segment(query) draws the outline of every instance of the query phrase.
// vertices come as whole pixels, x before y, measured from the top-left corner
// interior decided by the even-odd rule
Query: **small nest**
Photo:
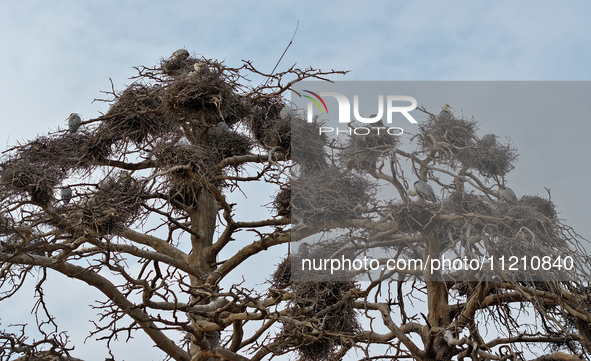
[[[284,323],[281,337],[304,337],[304,344],[297,349],[302,359],[307,361],[328,360],[337,348],[347,343],[343,338],[331,334],[339,334],[352,337],[361,330],[357,314],[353,306],[354,301],[353,297],[343,298],[348,291],[356,288],[354,282],[299,282],[294,284],[294,306],[292,310],[292,317],[304,321],[312,321],[314,328]],[[320,331],[312,336],[313,331]]]
[[[521,202],[517,204],[513,204],[501,202],[494,211],[492,215],[499,218],[509,217],[515,220],[510,221],[505,221],[498,224],[498,231],[501,236],[509,238],[515,237],[516,233],[525,227],[534,232],[538,231],[542,234],[551,234],[551,231],[554,227],[549,218],[539,210],[536,208]]]
[[[271,278],[271,286],[274,288],[283,289],[291,284],[291,263],[292,261],[290,256],[285,258],[278,264],[276,269]]]
[[[190,72],[194,70],[193,65],[201,61],[194,57],[190,56],[187,58],[171,58],[162,60],[160,64],[160,68],[164,74],[172,77],[187,76]]]
[[[490,204],[484,201],[482,197],[472,194],[461,192],[452,192],[446,200],[445,205],[445,209],[446,213],[453,214],[463,214],[467,213],[484,214],[491,214],[492,210]]]
[[[212,128],[208,132],[206,140],[205,149],[207,153],[207,156],[212,158],[211,160],[215,163],[219,163],[224,159],[229,157],[245,155],[249,154],[252,147],[252,141],[248,136],[232,131],[223,132],[217,131],[212,131]]]
[[[164,170],[174,168],[173,171],[167,172],[173,182],[192,182],[196,180],[195,175],[210,180],[219,174],[215,170],[216,161],[208,154],[207,148],[186,143],[181,143],[173,141],[159,144],[153,150],[156,165]]]
[[[385,150],[398,146],[400,142],[398,136],[388,134],[385,129],[380,129],[379,135],[376,130],[372,130],[372,132],[366,135],[356,134],[350,136],[346,145],[346,149],[340,153],[340,158],[348,170],[354,169],[359,170],[368,171],[376,169],[377,163]],[[378,127],[383,126],[379,122]]]
[[[519,202],[522,205],[531,207],[537,210],[543,214],[547,217],[551,219],[555,219],[557,217],[557,213],[555,204],[551,201],[537,196],[523,196]]]
[[[514,169],[514,163],[516,162],[518,155],[515,148],[513,148],[507,145],[496,144],[488,148],[476,148],[466,149],[459,154],[458,153],[458,158],[464,167],[475,169],[478,171],[481,176],[488,178],[498,176],[504,176],[512,170]]]
[[[104,121],[97,130],[97,135],[102,133],[110,135],[106,138],[111,138],[116,135],[121,139],[127,138],[139,145],[149,136],[155,138],[160,135],[174,131],[179,126],[164,118],[161,110],[159,109],[162,103],[161,96],[157,95],[163,90],[160,88],[136,83],[131,85],[119,94],[107,113],[104,117]]]
[[[66,172],[59,167],[33,158],[29,156],[19,157],[15,156],[3,163],[1,181],[4,185],[18,192],[25,191],[29,193],[32,202],[39,205],[45,205],[50,203],[53,198],[54,189],[67,176]]]
[[[273,206],[277,211],[278,216],[287,218],[291,218],[291,186],[288,185],[283,187],[277,194],[274,199],[272,203]]]
[[[402,232],[421,232],[439,225],[432,220],[437,215],[442,205],[420,202],[420,201],[407,204],[399,204],[391,205],[389,208],[392,217],[396,223],[398,229]]]
[[[249,124],[255,139],[265,146],[270,148],[279,147],[288,154],[291,147],[291,121],[289,118],[281,119],[280,114],[280,110],[285,106],[274,100],[267,100],[263,103],[253,105],[252,110],[252,116]]]
[[[372,198],[371,192],[377,187],[366,179],[349,172],[344,172],[337,168],[329,168],[318,171],[304,174],[296,179],[292,179],[292,190],[291,188],[293,218],[299,222],[313,224],[356,217],[359,209],[363,209]]]
[[[169,189],[168,194],[170,198],[180,203],[185,207],[191,207],[197,205],[198,198],[202,190],[202,186],[195,182],[174,180],[169,182],[168,187]]]
[[[461,153],[466,148],[473,146],[473,141],[477,127],[476,122],[472,120],[460,119],[450,117],[447,119],[438,119],[434,116],[430,116],[427,122],[419,125],[420,132],[422,136],[422,148],[426,150],[431,150],[436,152],[434,156],[440,158],[453,161],[457,155]]]
[[[293,118],[291,121],[292,132],[291,133],[291,140],[292,160],[306,170],[317,170],[327,167],[325,147],[327,143],[327,139],[326,135],[320,133],[320,125],[318,122],[308,123],[299,118]]]

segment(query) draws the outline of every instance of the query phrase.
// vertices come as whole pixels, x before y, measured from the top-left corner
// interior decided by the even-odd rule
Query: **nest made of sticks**
[[[90,131],[86,129],[81,129],[74,133],[64,133],[59,135],[49,136],[41,136],[33,140],[25,147],[18,150],[18,156],[34,163],[42,163],[47,164],[51,167],[59,168],[66,171],[72,168],[91,168],[94,162],[105,159],[112,154],[112,144],[117,140],[112,138],[108,138],[103,134],[98,133],[94,134]]]
[[[320,133],[320,127],[323,125],[316,120],[312,123],[308,123],[302,119],[295,117],[291,121],[291,141],[292,159],[295,163],[300,165],[305,170],[316,170],[327,167],[327,156],[325,148],[328,141],[326,135]]]
[[[230,127],[248,114],[246,102],[236,93],[237,84],[223,73],[226,69],[218,63],[204,58],[200,59],[190,57],[184,60],[174,59],[162,63],[161,68],[164,73],[175,77],[166,84],[164,94],[164,112],[167,117],[175,119],[180,111],[190,115],[197,119],[204,118],[211,123],[216,124],[220,121],[225,121]],[[195,71],[194,65],[199,64],[199,71]],[[178,70],[171,71],[171,66],[173,68]],[[215,121],[210,118],[216,117]]]
[[[251,114],[249,126],[256,140],[264,146],[268,148],[273,148],[278,147],[289,155],[291,144],[291,119],[287,118],[282,119],[280,116],[280,110],[286,106],[274,99],[267,99],[262,102],[261,101],[251,104]]]
[[[191,182],[195,180],[195,176],[207,179],[212,179],[220,173],[215,169],[216,161],[209,156],[207,147],[205,147],[184,142],[172,140],[174,141],[163,142],[156,145],[152,152],[156,165],[164,171],[167,171],[167,176],[174,181]]]
[[[140,183],[133,178],[128,172],[122,172],[115,176],[109,176],[99,184],[98,190],[87,194],[80,194],[81,201],[77,202],[72,202],[68,205],[63,206],[62,210],[70,221],[77,225],[77,228],[88,229],[103,235],[110,234],[119,227],[125,227],[135,222],[141,215],[141,205],[143,201],[141,197],[143,188]]]
[[[359,212],[370,202],[377,186],[359,175],[341,170],[335,167],[302,174],[297,178],[292,179],[291,184],[292,216],[295,221],[311,224],[318,224],[329,221],[341,220],[358,216]]]
[[[395,223],[397,228],[402,232],[421,232],[432,229],[438,226],[439,222],[434,220],[434,217],[438,215],[441,210],[441,205],[437,204],[427,203],[423,201],[419,201],[417,202],[412,202],[407,204],[403,203],[391,204],[388,208]]]
[[[295,345],[302,361],[329,360],[338,347],[346,344],[346,337],[352,337],[361,331],[358,315],[353,306],[354,302],[354,297],[345,297],[349,291],[356,289],[355,282],[297,282],[292,285],[294,293],[293,305],[291,309],[290,316],[300,321],[313,323],[313,327],[287,322],[283,323],[282,331],[278,336],[278,341],[285,340],[286,343]],[[295,344],[297,340],[302,340],[300,345]]]
[[[488,177],[504,176],[512,170],[514,169],[518,154],[515,148],[514,148],[509,145],[503,145],[497,143],[490,147],[484,148],[475,147],[464,150],[456,156],[464,167],[477,170],[482,177]]]
[[[138,83],[134,83],[121,92],[116,98],[106,115],[102,117],[104,120],[97,130],[97,134],[104,133],[110,135],[106,138],[112,138],[117,135],[119,139],[128,139],[138,144],[142,143],[147,137],[156,138],[163,134],[171,132],[180,127],[171,120],[165,118],[161,109],[163,88]]]
[[[372,131],[367,134],[350,134],[345,144],[345,149],[340,152],[339,156],[348,170],[356,169],[357,170],[368,171],[376,168],[379,158],[390,148],[394,148],[400,145],[400,140],[398,136],[389,134],[380,122],[374,127],[367,127]],[[379,133],[375,128],[380,128]]]
[[[53,192],[55,187],[63,181],[67,175],[65,170],[59,166],[49,161],[36,156],[34,152],[24,152],[14,154],[1,164],[1,180],[2,184],[16,192],[28,192],[33,203],[41,205],[47,205],[53,198]]]
[[[474,194],[462,192],[453,192],[445,199],[444,208],[446,213],[453,214],[460,214],[471,213],[488,215],[492,213],[492,208],[489,203],[485,201],[483,197]]]
[[[252,142],[249,136],[231,130],[223,131],[219,130],[219,126],[215,128],[210,128],[208,131],[204,148],[207,154],[207,156],[211,158],[211,161],[217,164],[226,158],[237,156],[245,155],[249,154],[252,148]]]
[[[277,212],[278,216],[282,217],[291,218],[291,185],[289,184],[282,187],[276,195],[272,203],[273,207]]]
[[[419,125],[419,130],[421,134],[421,145],[424,150],[435,152],[435,157],[453,161],[457,155],[465,149],[474,145],[475,133],[477,130],[477,124],[474,120],[460,119],[454,117],[442,118],[438,118],[434,116],[429,116],[428,121]]]

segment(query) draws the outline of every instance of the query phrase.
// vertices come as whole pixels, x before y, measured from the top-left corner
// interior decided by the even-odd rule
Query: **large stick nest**
[[[323,125],[317,121],[310,124],[295,116],[291,121],[291,137],[292,159],[295,163],[300,165],[303,171],[310,170],[312,171],[327,167],[325,147],[328,141],[326,135],[320,133],[320,127]]]
[[[280,118],[280,110],[286,106],[275,99],[267,99],[262,102],[258,101],[251,106],[252,114],[249,122],[249,126],[256,140],[268,148],[278,148],[288,155],[291,148],[291,120],[288,118]]]
[[[369,180],[350,172],[345,172],[337,168],[329,168],[303,174],[298,178],[292,179],[291,183],[292,211],[293,218],[297,221],[309,224],[318,224],[329,221],[340,220],[356,217],[360,211],[371,201],[373,193],[376,187]]]
[[[190,57],[184,60],[176,59],[162,61],[161,68],[163,72],[175,78],[165,86],[164,99],[164,111],[167,117],[175,119],[181,114],[189,115],[207,124],[214,125],[221,121],[225,121],[230,127],[248,114],[246,102],[236,94],[238,85],[231,79],[224,74],[222,65],[211,60]],[[199,71],[195,71],[195,64],[198,64]]]
[[[449,161],[454,161],[454,158],[464,149],[470,147],[474,144],[475,134],[477,127],[476,122],[472,120],[460,119],[453,117],[439,119],[432,115],[430,115],[427,121],[419,125],[419,129],[421,134],[421,144],[423,149],[435,152],[434,156],[443,158]]]
[[[427,230],[431,230],[435,227],[439,225],[439,222],[434,220],[434,217],[441,211],[441,205],[437,204],[427,203],[423,201],[416,202],[412,202],[407,204],[403,203],[392,204],[388,208],[395,223],[397,228],[402,232],[422,232]]]
[[[109,176],[99,184],[98,190],[85,194],[79,195],[79,201],[63,206],[60,212],[64,213],[69,221],[76,225],[80,229],[87,229],[102,235],[109,235],[119,227],[125,227],[130,225],[136,221],[141,216],[142,194],[142,185],[126,172],[122,172],[117,176]]]
[[[122,139],[126,138],[138,144],[142,143],[148,137],[156,138],[163,134],[171,132],[179,128],[179,124],[175,124],[169,119],[165,119],[161,110],[163,88],[136,83],[134,83],[119,94],[105,116],[104,121],[98,129],[98,133],[110,134],[107,138],[118,136]]]
[[[66,178],[67,174],[59,165],[55,165],[50,162],[35,156],[35,152],[25,152],[25,154],[12,156],[2,164],[2,176],[1,181],[4,186],[17,192],[28,192],[31,202],[41,205],[49,204],[53,198],[53,193],[54,189],[62,180]]]

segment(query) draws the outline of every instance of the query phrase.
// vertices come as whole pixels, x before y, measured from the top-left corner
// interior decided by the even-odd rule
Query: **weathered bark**
[[[206,274],[211,273],[214,269],[211,261],[206,259],[205,254],[205,249],[213,244],[216,222],[216,218],[219,207],[212,193],[203,188],[200,192],[195,206],[189,210],[191,229],[196,235],[191,235],[191,240],[192,248],[189,257],[189,264]],[[201,351],[214,349],[220,347],[220,343],[219,332],[201,332],[197,331],[193,336],[190,351],[193,360],[206,360],[211,361],[219,358],[209,357]],[[203,279],[191,276],[191,283],[192,287],[199,287],[203,285]],[[195,329],[199,329],[198,324],[201,317],[193,316],[192,325]],[[205,303],[212,301],[206,299]],[[194,299],[191,301],[198,301]]]

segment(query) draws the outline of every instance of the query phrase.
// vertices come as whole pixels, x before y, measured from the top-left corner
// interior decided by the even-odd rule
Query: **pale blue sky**
[[[4,2],[0,14],[0,105],[2,112],[1,148],[63,126],[70,112],[80,112],[85,119],[94,118],[107,109],[104,103],[92,103],[92,99],[103,97],[99,90],[110,90],[110,77],[119,91],[129,84],[136,65],[152,66],[182,46],[193,53],[225,61],[229,66],[241,66],[241,59],[250,59],[261,71],[270,71],[290,40],[299,19],[299,30],[279,69],[284,69],[296,63],[300,67],[352,70],[347,76],[332,77],[340,80],[591,80],[591,21],[591,3],[584,1],[497,1],[493,2],[441,1],[282,1],[169,1],[53,1]],[[483,131],[511,137],[522,156],[510,178],[517,194],[544,194],[543,186],[552,188],[553,197],[564,217],[585,237],[591,237],[585,204],[591,201],[587,188],[590,172],[589,119],[558,119],[550,126],[528,119],[510,124],[500,119],[481,125]],[[82,332],[78,339],[87,336],[89,316],[76,316],[66,301],[71,298],[63,289],[51,296],[58,300],[56,314],[70,321],[69,331]],[[89,341],[84,345],[77,345],[74,355],[84,359],[104,359],[103,344]],[[121,351],[117,359],[160,359],[149,347],[133,347],[132,352]],[[27,313],[30,308],[23,304],[10,309],[14,314]],[[3,305],[0,314],[2,326],[6,326],[7,310]],[[94,295],[77,293],[76,298],[88,297],[87,305]],[[455,108],[467,109],[469,105],[453,104]],[[271,200],[264,194],[261,204]],[[553,103],[544,100],[540,106]]]

